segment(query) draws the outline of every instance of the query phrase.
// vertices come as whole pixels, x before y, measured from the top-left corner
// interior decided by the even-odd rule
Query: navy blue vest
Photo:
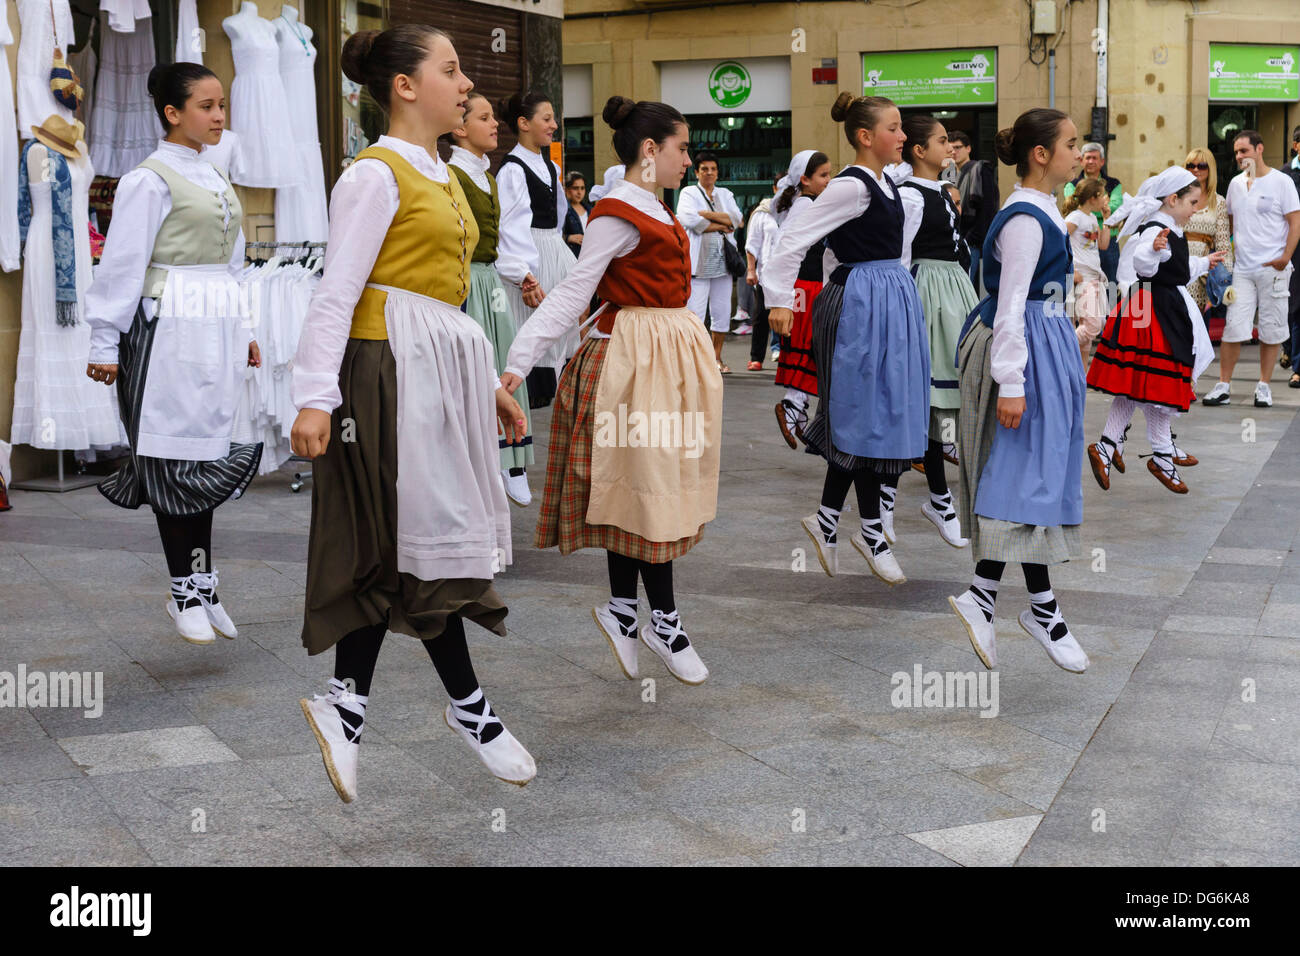
[[[507,154],[498,168],[498,177],[502,168],[509,163],[517,164],[524,171],[526,184],[528,189],[532,214],[531,227],[541,229],[556,229],[559,223],[556,191],[558,187],[558,178],[555,166],[550,162],[548,157],[544,157],[550,176],[550,184],[543,182],[523,160],[516,156]]]
[[[902,204],[895,187],[893,196],[887,195],[872,175],[852,165],[838,174],[836,178],[847,176],[857,179],[865,184],[871,197],[867,210],[861,215],[838,227],[828,235],[827,244],[840,262],[844,264],[835,273],[832,280],[842,284],[852,263],[901,258],[904,216]]]

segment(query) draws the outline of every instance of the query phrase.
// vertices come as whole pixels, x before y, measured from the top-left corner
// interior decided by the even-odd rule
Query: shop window
[[[1259,129],[1259,106],[1250,104],[1211,104],[1209,110],[1208,134],[1209,140],[1208,147],[1216,162],[1219,187],[1220,191],[1226,193],[1228,182],[1240,172],[1233,154],[1235,136],[1243,129]]]

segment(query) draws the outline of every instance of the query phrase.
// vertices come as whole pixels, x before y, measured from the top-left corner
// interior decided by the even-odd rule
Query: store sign
[[[789,59],[784,57],[756,57],[730,60],[704,60],[665,62],[660,64],[661,99],[687,114],[709,114],[734,111],[747,113],[783,111],[791,109]]]
[[[995,48],[862,54],[863,94],[888,97],[900,106],[952,107],[993,104],[997,103]]]
[[[1300,46],[1236,45],[1211,43],[1210,57],[1209,100],[1281,101],[1292,102],[1300,100]]]

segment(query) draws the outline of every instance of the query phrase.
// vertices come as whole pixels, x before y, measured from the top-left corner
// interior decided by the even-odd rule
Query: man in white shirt
[[[1226,205],[1233,237],[1234,265],[1233,278],[1236,300],[1229,305],[1220,350],[1220,380],[1202,400],[1204,405],[1228,405],[1230,382],[1243,342],[1249,341],[1257,311],[1260,349],[1260,378],[1254,392],[1254,405],[1265,408],[1273,405],[1269,380],[1281,346],[1289,336],[1288,317],[1289,282],[1293,269],[1290,259],[1300,241],[1300,195],[1290,177],[1264,163],[1262,139],[1257,131],[1243,129],[1234,140],[1234,156],[1244,172],[1232,180],[1227,190]]]
[[[707,316],[719,367],[724,373],[731,370],[721,362],[721,349],[730,325],[733,280],[727,271],[723,243],[731,243],[735,249],[734,230],[741,225],[742,217],[732,192],[716,184],[718,177],[718,160],[713,153],[705,151],[695,156],[696,185],[682,188],[675,213],[688,235],[692,268],[692,279],[688,307],[703,319]]]

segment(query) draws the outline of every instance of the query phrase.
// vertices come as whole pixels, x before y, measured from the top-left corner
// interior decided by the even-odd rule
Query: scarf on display
[[[70,327],[76,325],[78,300],[76,285],[75,241],[73,228],[71,179],[67,158],[57,151],[46,148],[51,189],[52,232],[55,278],[56,319],[59,326]],[[18,202],[19,210],[20,242],[25,245],[32,217],[32,202],[28,177],[27,154],[31,147],[39,143],[33,138],[24,146],[19,166]]]

